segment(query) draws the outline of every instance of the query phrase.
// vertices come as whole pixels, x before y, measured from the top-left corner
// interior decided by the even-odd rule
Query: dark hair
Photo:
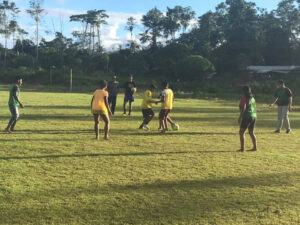
[[[244,95],[248,101],[249,100],[253,97],[253,94],[251,90],[251,87],[247,86],[243,86],[242,90],[243,90]]]
[[[16,76],[15,78],[15,82],[17,82],[22,79],[24,79],[20,76]]]
[[[170,85],[169,84],[167,81],[163,81],[162,84],[163,88],[165,88]]]
[[[102,89],[107,86],[107,81],[105,80],[101,80],[100,83],[100,88]]]
[[[281,79],[277,81],[277,83],[282,85],[286,83]]]

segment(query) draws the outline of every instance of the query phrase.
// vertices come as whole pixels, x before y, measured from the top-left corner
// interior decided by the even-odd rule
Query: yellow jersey
[[[94,99],[93,97],[92,110],[95,111],[99,111],[100,114],[108,115],[108,110],[105,103],[105,97],[108,97],[108,92],[104,90],[96,90],[93,95]]]
[[[142,109],[151,109],[152,107],[152,103],[156,102],[153,100],[152,99],[152,92],[150,90],[146,90],[148,91],[145,91],[143,99],[141,106]]]
[[[174,95],[172,90],[170,89],[166,89],[164,90],[163,90],[161,95],[162,95],[163,98],[164,96],[164,102],[162,102],[162,109],[167,109],[171,110],[173,107]]]

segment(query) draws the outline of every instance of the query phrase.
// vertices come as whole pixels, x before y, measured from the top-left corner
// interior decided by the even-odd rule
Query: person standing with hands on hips
[[[5,130],[7,133],[11,133],[15,131],[14,129],[18,119],[19,119],[19,112],[18,107],[24,108],[24,105],[21,103],[20,98],[20,87],[22,86],[23,82],[22,78],[21,77],[17,77],[19,78],[16,78],[16,83],[11,87],[9,97],[9,103],[8,101],[9,109],[10,111],[12,116]]]
[[[123,108],[124,110],[123,115],[126,116],[127,107],[127,103],[129,102],[129,106],[128,115],[130,116],[132,111],[132,107],[134,100],[134,95],[136,92],[136,84],[135,84],[133,76],[131,75],[128,82],[127,81],[124,87],[125,89],[125,94]]]
[[[277,104],[278,108],[278,121],[277,128],[275,132],[276,133],[280,133],[283,125],[285,126],[287,135],[288,134],[292,132],[291,128],[290,123],[288,116],[289,112],[293,111],[292,110],[292,92],[289,88],[285,86],[285,82],[283,80],[279,80],[277,83],[277,89],[274,96],[274,102],[270,104],[270,108],[274,106],[274,104]]]

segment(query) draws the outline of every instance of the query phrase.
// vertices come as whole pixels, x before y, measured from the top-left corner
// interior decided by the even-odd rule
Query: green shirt
[[[292,97],[292,93],[290,89],[287,87],[283,87],[285,88],[278,88],[275,93],[274,97],[277,98],[278,98],[277,103],[278,106],[287,106],[289,103],[289,98]]]
[[[256,102],[254,97],[253,97],[248,101],[246,97],[241,98],[240,107],[244,108],[246,105],[246,109],[244,113],[243,117],[248,117],[257,118],[256,107]]]
[[[17,91],[17,96],[20,97],[20,90],[18,85],[16,84],[15,84],[11,87],[10,92],[8,104],[11,106],[19,106],[19,102],[16,100],[14,96]]]

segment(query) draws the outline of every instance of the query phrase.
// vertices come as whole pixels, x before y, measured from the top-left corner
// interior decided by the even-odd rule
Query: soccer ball
[[[178,131],[179,129],[179,125],[178,124],[174,124],[173,123],[172,128],[174,131]]]
[[[137,89],[133,87],[131,90],[132,93],[135,94],[137,90]]]

